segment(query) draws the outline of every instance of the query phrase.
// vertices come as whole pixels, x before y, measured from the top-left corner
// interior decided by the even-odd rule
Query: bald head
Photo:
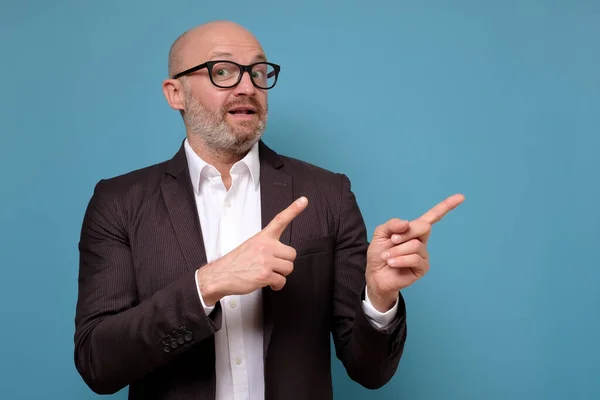
[[[232,46],[230,45],[253,47],[262,49],[261,45],[251,32],[242,26],[230,21],[215,21],[197,26],[185,32],[176,39],[172,45],[169,54],[168,69],[169,77],[173,76],[177,73],[207,60],[211,55],[211,51],[215,51],[218,46]]]
[[[265,79],[274,86],[280,68],[273,64],[265,65],[266,56],[262,47],[256,38],[245,28],[232,22],[224,21],[215,21],[190,29],[175,40],[169,53],[169,77],[163,81],[163,92],[170,106],[181,113],[186,127],[186,133],[196,151],[204,154],[223,155],[235,158],[247,152],[261,137],[266,126],[268,111],[268,100],[267,89],[263,81]],[[172,79],[174,75],[208,62],[219,60],[228,61],[230,63],[210,64],[209,68],[196,68],[181,79]],[[230,62],[240,65],[254,65],[253,71],[238,73]]]

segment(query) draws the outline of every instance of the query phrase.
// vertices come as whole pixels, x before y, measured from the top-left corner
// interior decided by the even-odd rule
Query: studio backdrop
[[[334,355],[332,363],[336,399],[494,400],[499,399],[600,399],[600,188],[600,3],[596,1],[380,1],[199,1],[167,0],[51,1],[3,0],[0,4],[0,168],[2,172],[0,204],[0,399],[97,399],[76,372],[73,359],[74,312],[77,293],[78,243],[83,214],[97,181],[172,158],[185,135],[180,115],[168,107],[161,90],[170,44],[182,31],[211,20],[228,19],[246,26],[260,39],[270,60],[283,66],[277,87],[269,93],[269,122],[264,141],[276,151],[349,176],[369,231],[392,217],[414,219],[450,194],[463,192],[467,200],[434,228],[430,241],[431,271],[406,292],[409,338],[396,376],[381,390],[369,391],[352,382]],[[126,388],[111,398],[126,399]]]

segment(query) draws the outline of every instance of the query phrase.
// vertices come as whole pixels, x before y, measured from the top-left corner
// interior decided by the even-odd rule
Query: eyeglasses
[[[248,65],[242,65],[232,61],[224,60],[217,60],[213,61],[209,61],[176,74],[173,79],[195,72],[204,68],[208,69],[210,79],[213,85],[220,88],[232,88],[239,84],[242,78],[244,72],[248,72],[254,86],[258,88],[267,90],[273,88],[276,83],[280,69],[279,65],[267,62],[259,62]]]

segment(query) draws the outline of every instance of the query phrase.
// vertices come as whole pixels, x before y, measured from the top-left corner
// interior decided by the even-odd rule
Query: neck
[[[212,149],[197,135],[188,135],[188,141],[191,147],[197,155],[210,165],[214,166],[221,175],[224,185],[228,191],[231,186],[231,181],[230,170],[233,165],[244,157],[248,153],[237,153],[216,151]]]

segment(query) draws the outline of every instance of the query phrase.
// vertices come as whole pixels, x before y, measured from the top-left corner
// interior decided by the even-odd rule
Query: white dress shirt
[[[208,164],[195,153],[186,139],[184,145],[199,216],[208,263],[225,255],[261,230],[260,167],[257,143],[243,159],[235,163],[230,170],[231,186],[227,191],[217,169]],[[222,328],[215,333],[216,371],[216,400],[264,400],[263,336],[262,303],[261,289],[247,295],[233,295],[224,297],[220,301],[222,309]],[[385,313],[381,313],[374,309],[365,293],[363,308],[371,323],[378,328],[386,327],[396,317],[397,301],[392,309]],[[200,299],[207,315],[213,311],[214,306],[206,307],[199,290]]]

